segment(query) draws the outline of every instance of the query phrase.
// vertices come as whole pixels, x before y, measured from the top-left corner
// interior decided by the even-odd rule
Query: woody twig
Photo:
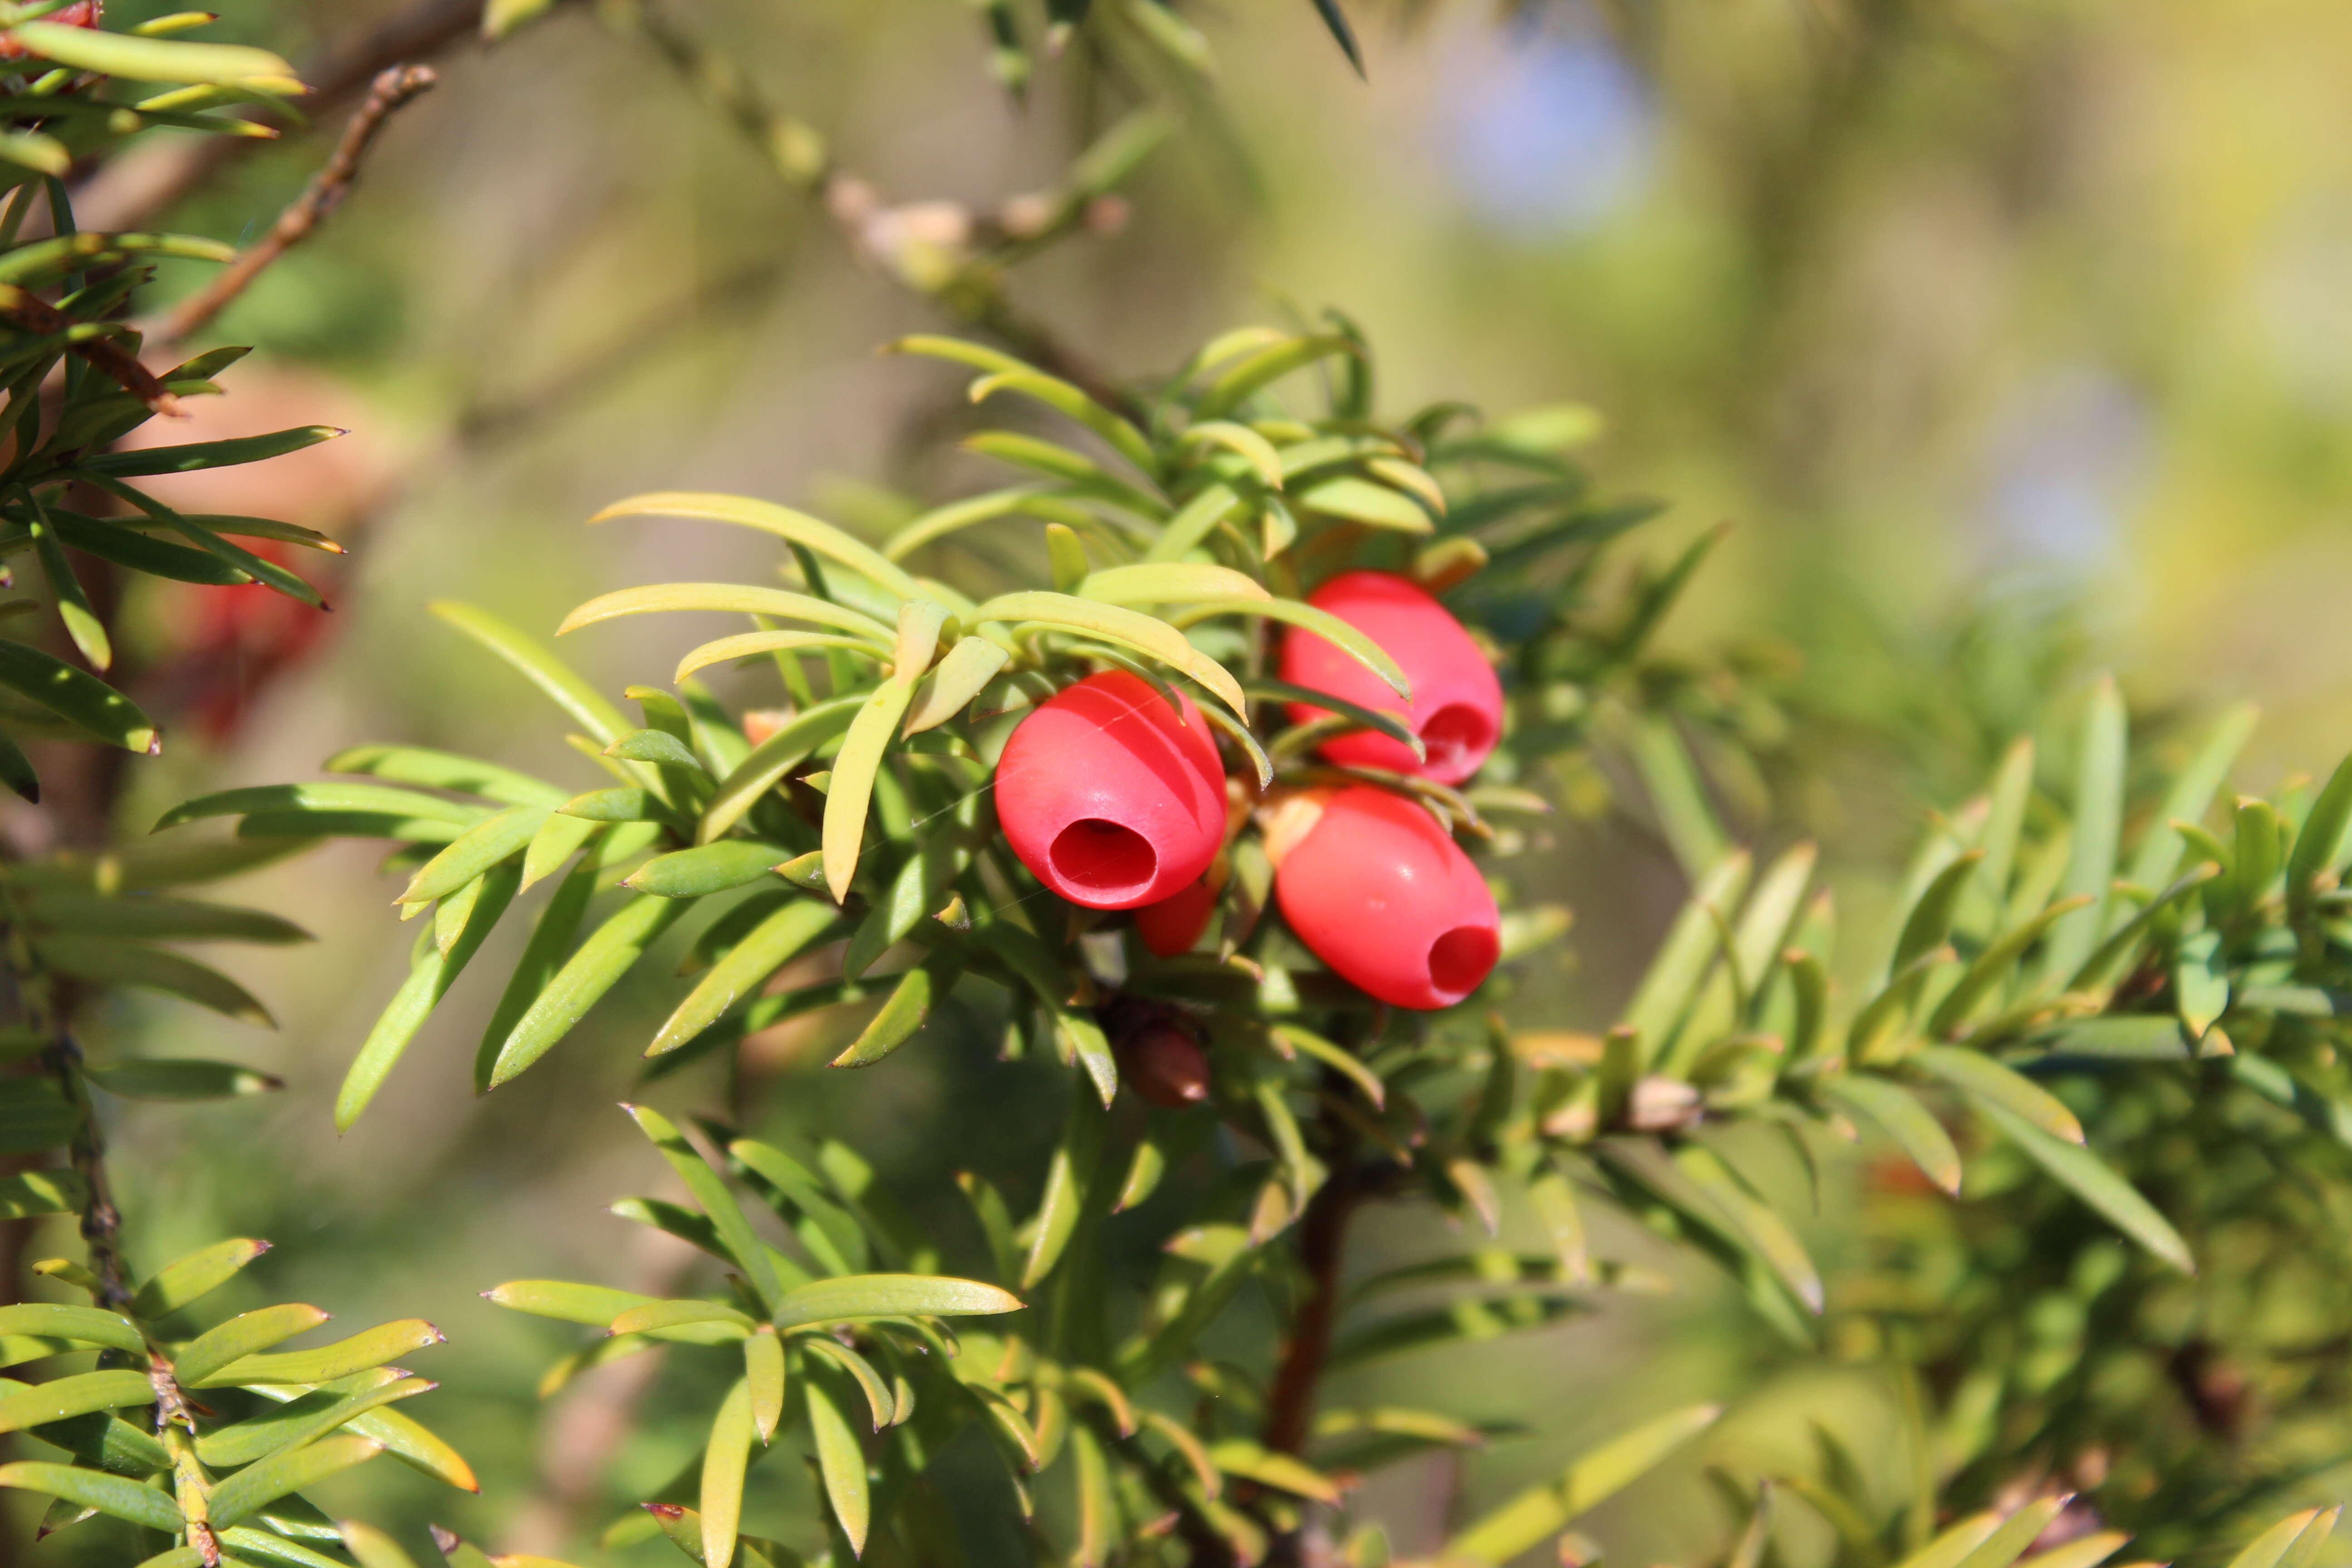
[[[173,309],[156,336],[158,342],[176,344],[204,329],[287,251],[310,237],[349,194],[366,153],[394,112],[431,89],[438,79],[430,67],[398,65],[378,73],[368,96],[348,124],[332,155],[299,197],[283,211],[266,237],[239,254],[207,285]]]
[[[98,334],[71,342],[70,352],[121,385],[155,413],[175,416],[181,412],[178,400],[157,376],[123,346],[102,333],[110,329],[100,328]],[[64,336],[76,331],[79,324],[55,306],[19,288],[0,284],[0,319],[39,336]]]

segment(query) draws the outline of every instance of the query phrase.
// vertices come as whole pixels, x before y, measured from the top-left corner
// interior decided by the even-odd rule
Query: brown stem
[[[230,161],[268,142],[242,135],[155,141],[126,156],[110,161],[74,189],[74,203],[86,228],[95,232],[139,229],[213,179]],[[303,69],[302,79],[311,89],[301,105],[312,117],[332,111],[364,93],[380,72],[398,63],[428,58],[479,34],[485,0],[418,0],[374,26],[345,36]]]
[[[1022,222],[1018,199],[998,213],[975,213],[950,204],[924,203],[912,209],[889,206],[872,184],[840,166],[822,132],[769,102],[735,63],[673,23],[652,0],[599,0],[598,14],[609,26],[647,42],[688,88],[731,123],[787,184],[821,204],[864,258],[968,326],[996,335],[1019,355],[1080,388],[1097,402],[1132,418],[1139,412],[1116,384],[1043,325],[1017,312],[1003,294],[1001,264],[1086,226],[1088,203],[1071,199],[1042,217]],[[921,224],[903,221],[916,210],[925,215]]]
[[[1340,1304],[1340,1279],[1348,1225],[1362,1196],[1355,1184],[1344,1174],[1336,1174],[1310,1199],[1300,1227],[1300,1260],[1311,1281],[1306,1297],[1299,1306],[1269,1391],[1267,1412],[1262,1431],[1262,1446],[1276,1452],[1296,1454],[1302,1450],[1313,1419],[1320,1381],[1325,1372]]]
[[[100,1305],[119,1310],[133,1298],[120,1247],[121,1216],[113,1202],[104,1160],[104,1144],[82,1067],[84,1058],[68,1024],[69,1000],[58,994],[58,981],[40,966],[24,939],[21,916],[11,898],[0,916],[6,921],[5,942],[17,1014],[25,1025],[48,1038],[40,1058],[76,1115],[76,1129],[68,1146],[68,1162],[83,1190],[79,1230],[86,1245],[89,1268],[100,1283]],[[13,1299],[15,1279],[6,1280]]]
[[[111,160],[74,187],[74,204],[86,226],[94,232],[139,229],[211,181],[231,161],[269,142],[243,135],[155,141],[127,155]],[[335,110],[367,90],[379,72],[397,63],[425,58],[479,34],[485,0],[419,0],[375,26],[344,37],[301,71],[311,90],[301,102],[306,114],[316,116]]]
[[[102,336],[73,343],[70,352],[118,384],[155,413],[174,416],[182,413],[177,400],[156,376],[121,345]],[[62,333],[77,324],[73,319],[44,300],[14,286],[0,285],[0,317],[27,332],[43,335]]]
[[[994,335],[1010,346],[1017,355],[1077,387],[1095,401],[1131,420],[1141,417],[1138,402],[1086,357],[1074,351],[1042,324],[1022,314],[1005,299],[1001,283],[992,279],[978,295],[978,304],[959,312],[971,324]]]
[[[394,65],[428,57],[480,35],[486,0],[417,0],[369,29],[342,36],[306,69],[303,79],[312,90],[303,106],[312,111],[339,105],[371,89],[379,73]]]
[[[84,1200],[79,1229],[86,1247],[89,1268],[100,1282],[99,1305],[119,1310],[128,1307],[133,1296],[120,1247],[121,1215],[112,1200],[104,1158],[104,1145],[81,1069],[82,1053],[62,1023],[53,1023],[53,1043],[44,1056],[77,1114],[77,1129],[68,1151],[71,1166],[83,1184]]]
[[[361,161],[392,114],[432,88],[438,79],[429,66],[394,65],[378,74],[364,102],[349,121],[333,154],[296,200],[285,208],[265,238],[244,250],[205,287],[178,304],[170,313],[160,336],[163,342],[176,343],[201,331],[287,251],[306,239],[342,202],[358,175]]]

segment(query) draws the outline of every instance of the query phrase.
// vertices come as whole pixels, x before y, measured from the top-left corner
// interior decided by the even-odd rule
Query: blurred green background
[[[1119,376],[1165,370],[1214,330],[1340,306],[1379,350],[1384,405],[1591,403],[1608,419],[1593,461],[1610,487],[1672,500],[1645,549],[1656,558],[1722,519],[1738,525],[1668,628],[1671,646],[1784,647],[1804,764],[1767,766],[1768,794],[1725,793],[1738,829],[1769,845],[1816,835],[1866,920],[1927,808],[1974,786],[2003,739],[2107,666],[2154,721],[2250,695],[2267,710],[2243,785],[2332,760],[2352,733],[2352,8],[2332,0],[1710,0],[1354,7],[1369,73],[1358,81],[1302,0],[1190,7],[1217,54],[1213,80],[1123,80],[1075,58],[1044,67],[1024,107],[987,79],[979,17],[959,0],[712,0],[672,7],[893,201],[997,202],[1048,184],[1120,102],[1163,100],[1181,127],[1129,186],[1127,221],[1015,271],[1012,297]],[[226,740],[184,731],[130,781],[124,831],[200,789],[302,776],[347,742],[398,738],[523,761],[558,738],[513,684],[422,613],[435,597],[469,598],[540,631],[591,594],[641,581],[768,576],[761,542],[688,522],[582,527],[604,501],[655,488],[741,490],[856,521],[889,490],[931,501],[975,482],[940,439],[959,430],[960,380],[872,350],[940,316],[872,265],[659,62],[572,7],[498,47],[442,56],[443,86],[393,126],[344,211],[228,312],[211,337],[260,346],[230,383],[260,425],[349,424],[347,440],[227,480],[269,491],[228,506],[331,527],[352,545],[327,637],[253,691]],[[331,850],[270,871],[239,891],[310,926],[316,946],[230,962],[280,1016],[276,1034],[130,1004],[94,1031],[109,1047],[238,1057],[289,1080],[271,1100],[125,1115],[113,1134],[133,1258],[146,1266],[226,1233],[271,1238],[254,1298],[312,1300],[350,1322],[423,1312],[451,1336],[416,1367],[446,1384],[424,1411],[481,1470],[478,1501],[379,1465],[324,1489],[414,1526],[431,1517],[507,1548],[572,1551],[688,1459],[710,1395],[677,1377],[632,1417],[632,1362],[539,1405],[531,1385],[569,1338],[474,1299],[503,1278],[554,1275],[649,1287],[678,1266],[666,1241],[603,1211],[668,1180],[620,1117],[636,1047],[670,999],[650,986],[615,998],[528,1084],[477,1102],[466,1069],[500,964],[478,965],[360,1127],[338,1141],[326,1110],[352,1050],[404,971],[406,942],[366,856]],[[1333,1392],[1542,1426],[1543,1437],[1385,1472],[1367,1493],[1409,1550],[1630,1415],[1701,1396],[1743,1402],[1704,1456],[1737,1464],[1830,1411],[1866,1455],[1884,1399],[1826,1365],[1797,1373],[1707,1276],[1677,1268],[1674,1297],[1628,1297],[1545,1337],[1380,1364]],[[846,1135],[971,1254],[948,1178],[963,1167],[1034,1192],[1061,1108],[1052,1070],[999,1064],[979,1022],[954,1016],[868,1074],[826,1074],[823,1038],[763,1038],[738,1083],[698,1070],[660,1087],[665,1106],[740,1105],[750,1124]],[[1684,889],[1655,839],[1612,823],[1566,828],[1554,871],[1580,916],[1570,966],[1522,997],[1520,1025],[1591,1030],[1607,1023]],[[1697,1556],[1725,1526],[1692,1461],[1621,1499],[1592,1530],[1626,1563]],[[226,169],[168,212],[171,226],[247,239],[317,166],[322,139],[302,135]],[[400,8],[385,3],[228,5],[217,33],[310,58]],[[661,682],[691,634],[647,618],[582,633],[566,651],[604,687]],[[753,1528],[784,1534],[806,1479],[777,1463],[755,1471]],[[1426,1215],[1367,1227],[1364,1266],[1446,1246]],[[163,647],[195,605],[154,588],[131,616]],[[1811,1240],[1828,1265],[1852,1222],[1835,1185]],[[116,0],[110,23],[172,8]]]

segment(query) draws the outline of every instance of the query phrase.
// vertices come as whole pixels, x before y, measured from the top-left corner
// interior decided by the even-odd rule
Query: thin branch
[[[1057,238],[1097,225],[1117,207],[1061,193],[1055,196],[1015,196],[996,212],[976,212],[952,202],[887,205],[873,185],[842,167],[820,130],[772,104],[734,62],[674,24],[651,0],[600,0],[596,13],[606,24],[646,41],[692,91],[738,130],[786,184],[814,199],[833,217],[861,255],[906,287],[972,327],[996,335],[1024,357],[1079,387],[1097,401],[1131,417],[1139,411],[1117,384],[1042,325],[1016,312],[1003,289],[1003,267]]]
[[[69,351],[130,393],[155,414],[178,416],[183,413],[178,400],[152,371],[109,336],[91,336],[72,343]],[[0,318],[37,336],[56,336],[87,324],[81,323],[31,293],[10,285],[0,285]]]
[[[1340,1306],[1340,1278],[1347,1230],[1360,1199],[1359,1191],[1344,1172],[1338,1172],[1311,1197],[1301,1223],[1298,1258],[1309,1279],[1307,1294],[1297,1309],[1269,1390],[1261,1442],[1274,1452],[1297,1454],[1303,1450],[1313,1422],[1320,1383],[1325,1373]]]
[[[105,164],[74,190],[75,205],[87,228],[107,231],[138,230],[205,184],[232,161],[268,142],[244,136],[158,140]],[[479,35],[485,0],[418,0],[374,26],[342,37],[302,69],[301,78],[311,89],[302,103],[312,115],[331,112],[363,94],[380,72],[402,62],[425,59]],[[289,125],[282,117],[265,117],[270,124]]]
[[[333,108],[372,89],[381,73],[394,66],[424,58],[479,36],[485,9],[484,0],[420,0],[371,29],[341,37],[315,62],[305,68],[302,79],[312,89],[305,104],[317,109]]]
[[[643,0],[599,0],[600,18],[648,42],[684,81],[743,134],[786,184],[825,206],[861,253],[898,280],[972,327],[996,335],[1023,355],[1126,415],[1137,412],[1118,384],[1011,305],[1000,278],[1003,266],[1081,228],[1096,226],[1116,209],[1113,205],[1016,195],[995,213],[972,213],[951,204],[883,205],[871,186],[839,169],[821,131],[770,104],[735,65],[667,20]],[[242,137],[165,140],[107,164],[75,191],[76,207],[89,229],[126,230],[144,227],[257,143]],[[419,0],[378,26],[334,46],[304,70],[311,111],[329,110],[357,94],[376,73],[398,62],[429,57],[478,36],[485,0]],[[927,279],[905,253],[908,215],[950,217],[957,228],[948,266]]]
[[[773,107],[733,62],[674,25],[646,0],[599,0],[597,16],[613,26],[632,32],[647,42],[695,92],[718,110],[746,136],[784,181],[805,193],[824,196],[835,181],[845,177],[834,163],[826,138],[813,126]]]
[[[1297,1227],[1297,1261],[1307,1289],[1293,1310],[1268,1389],[1260,1441],[1270,1451],[1298,1455],[1307,1447],[1344,1300],[1343,1278],[1348,1231],[1363,1205],[1395,1195],[1397,1170],[1383,1168],[1386,1160],[1370,1154],[1354,1128],[1326,1103],[1310,1129],[1312,1145],[1319,1151],[1331,1174],[1310,1198]],[[1265,1561],[1266,1568],[1304,1568],[1321,1560],[1311,1530],[1305,1527],[1276,1535]],[[1328,1089],[1335,1077],[1328,1068],[1322,1076]]]
[[[104,1159],[104,1145],[82,1070],[83,1058],[79,1046],[60,1019],[48,1022],[52,1043],[44,1056],[78,1118],[68,1152],[71,1167],[84,1185],[79,1231],[85,1244],[89,1268],[100,1283],[99,1305],[118,1310],[128,1306],[133,1297],[120,1246],[121,1215],[112,1200]]]
[[[68,1147],[69,1166],[82,1186],[79,1227],[87,1248],[88,1267],[99,1284],[99,1304],[116,1310],[127,1306],[133,1297],[120,1246],[121,1216],[113,1203],[106,1167],[102,1137],[84,1072],[82,1053],[69,1028],[67,1002],[58,994],[58,981],[40,964],[25,937],[22,915],[14,897],[8,897],[3,912],[6,962],[17,1012],[24,1025],[47,1039],[39,1061],[55,1079],[77,1121]],[[0,1282],[13,1300],[16,1282],[12,1279]]]
[[[394,65],[377,74],[366,100],[350,121],[332,155],[299,197],[283,211],[265,238],[243,251],[205,287],[173,308],[159,336],[160,342],[177,344],[199,331],[241,295],[259,275],[292,247],[305,240],[341,205],[355,181],[364,156],[393,114],[435,86],[437,75],[427,66]]]

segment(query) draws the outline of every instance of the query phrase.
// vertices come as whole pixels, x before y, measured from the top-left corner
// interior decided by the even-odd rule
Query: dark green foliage
[[[316,606],[323,602],[303,578],[236,542],[257,531],[331,550],[319,536],[252,520],[184,516],[129,482],[140,478],[265,460],[341,434],[320,426],[247,439],[109,451],[114,443],[156,416],[177,414],[182,400],[221,392],[215,381],[244,351],[213,350],[159,375],[140,363],[141,330],[128,318],[143,304],[153,257],[228,261],[235,250],[208,239],[175,235],[78,233],[62,175],[79,161],[103,159],[157,127],[236,137],[265,133],[253,122],[220,110],[299,90],[289,66],[266,51],[36,23],[14,37],[29,57],[9,76],[8,130],[0,135],[0,557],[36,562],[66,640],[81,663],[103,675],[115,659],[111,639],[76,565],[77,554],[127,571],[215,584],[257,583]],[[159,746],[156,726],[128,700],[76,665],[23,642],[0,643],[0,781],[31,799],[39,789],[18,740],[27,736],[98,742],[144,753]],[[89,516],[86,498],[106,498],[122,516]],[[34,611],[40,601],[19,598],[0,609]]]
[[[299,929],[261,912],[186,898],[176,890],[242,872],[283,857],[297,846],[266,840],[225,845],[160,847],[9,864],[0,875],[9,973],[21,1020],[7,1032],[5,1050],[20,1069],[0,1079],[0,1137],[10,1152],[57,1163],[8,1178],[0,1194],[9,1218],[80,1213],[89,1260],[45,1259],[32,1270],[89,1295],[91,1307],[33,1302],[0,1308],[0,1357],[46,1376],[0,1380],[0,1428],[39,1439],[41,1456],[0,1467],[0,1484],[58,1498],[48,1531],[103,1513],[210,1552],[237,1531],[256,1561],[298,1552],[301,1519],[324,1520],[299,1500],[299,1489],[386,1450],[447,1484],[475,1490],[473,1472],[453,1448],[391,1405],[436,1386],[387,1363],[442,1339],[422,1320],[383,1325],[316,1348],[282,1348],[328,1319],[308,1305],[272,1306],[207,1322],[203,1300],[268,1248],[264,1241],[225,1241],[135,1279],[126,1270],[115,1233],[94,1100],[106,1096],[180,1100],[251,1095],[278,1087],[271,1077],[221,1061],[155,1058],[86,1062],[68,1026],[75,995],[92,987],[133,986],[267,1023],[258,1003],[221,973],[156,942],[193,940],[278,943],[309,940]],[[54,1363],[96,1350],[96,1363]]]

